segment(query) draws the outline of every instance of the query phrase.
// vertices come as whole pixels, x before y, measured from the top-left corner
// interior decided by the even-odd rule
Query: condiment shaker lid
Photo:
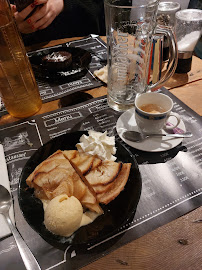
[[[158,6],[157,19],[158,24],[168,26],[174,26],[175,22],[175,13],[181,9],[180,4],[177,2],[160,2]]]

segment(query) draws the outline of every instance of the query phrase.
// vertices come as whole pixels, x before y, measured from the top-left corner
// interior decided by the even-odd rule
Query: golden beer
[[[0,91],[2,99],[8,112],[13,116],[19,118],[23,118],[28,117],[36,113],[41,108],[42,104],[37,84],[22,40],[20,36],[16,25],[11,13],[11,11],[8,2],[0,0]]]

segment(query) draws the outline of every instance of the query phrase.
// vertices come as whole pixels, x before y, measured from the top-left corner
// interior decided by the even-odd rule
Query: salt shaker
[[[160,25],[171,27],[173,27],[174,29],[175,21],[175,13],[180,10],[180,4],[177,2],[160,2],[158,6],[157,20],[157,24]],[[163,49],[163,61],[165,61],[169,59],[169,45],[170,47],[169,40],[166,36],[164,36]]]
[[[201,36],[202,32],[202,10],[196,9],[186,9],[184,10],[178,11],[175,16],[176,16],[175,29],[176,36],[178,49],[178,64],[175,72],[178,73],[186,73],[190,71],[191,70],[192,58],[193,52],[197,43]]]
[[[1,0],[0,3],[0,93],[4,104],[9,114],[15,117],[20,118],[25,118],[30,116],[36,113],[41,108],[42,104],[37,84],[33,73],[32,68],[27,55],[24,45],[13,16],[8,0]]]

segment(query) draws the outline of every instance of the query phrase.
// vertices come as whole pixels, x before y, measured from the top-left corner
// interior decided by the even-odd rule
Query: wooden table
[[[161,227],[126,245],[118,249],[106,256],[82,268],[83,270],[106,269],[122,270],[120,269],[151,270],[202,270],[202,223],[192,223],[196,220],[202,219],[202,206],[195,210]],[[175,74],[165,85],[171,92],[198,114],[202,116],[202,61],[194,55],[191,70],[188,74]],[[39,114],[57,109],[59,101],[56,100],[51,102],[43,104],[42,109],[37,113]],[[91,94],[94,97],[105,95],[107,91],[106,87],[102,86],[102,87],[87,91],[86,92]],[[27,48],[27,50],[34,50],[41,47],[48,47],[68,41],[72,39],[67,39],[63,40],[53,41],[48,44]],[[0,124],[5,124],[18,120],[8,115],[0,118]]]

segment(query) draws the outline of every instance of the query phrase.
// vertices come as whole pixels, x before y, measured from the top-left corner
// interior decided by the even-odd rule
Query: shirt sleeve
[[[105,35],[105,26],[104,5],[104,0],[64,0],[64,9],[63,13],[70,18],[72,27],[76,27],[74,26],[80,27],[81,32],[86,32],[81,28],[87,27],[96,33],[100,35]]]

